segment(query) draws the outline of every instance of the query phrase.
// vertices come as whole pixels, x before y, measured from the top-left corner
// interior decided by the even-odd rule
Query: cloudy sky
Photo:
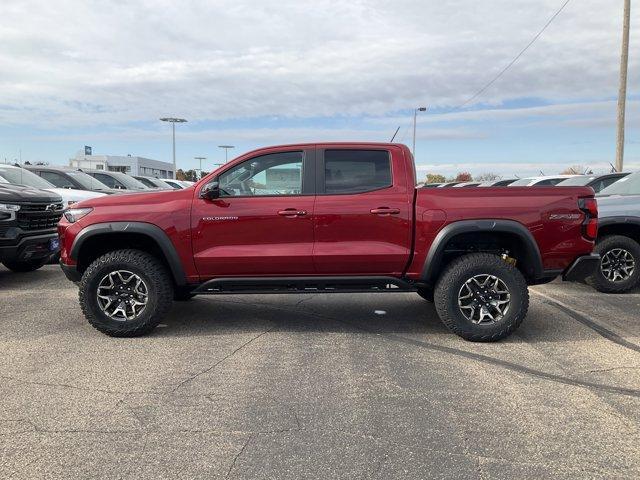
[[[63,164],[85,144],[102,154],[131,154],[166,160],[171,158],[170,126],[156,120],[164,116],[182,116],[190,121],[178,127],[178,165],[187,168],[197,166],[193,156],[206,156],[210,167],[224,156],[217,144],[236,144],[236,153],[265,145],[303,141],[354,140],[388,141],[398,126],[402,127],[396,139],[411,145],[413,107],[426,105],[430,110],[419,117],[416,160],[421,172],[431,171],[451,174],[461,170],[507,174],[556,173],[566,165],[579,164],[603,171],[614,158],[616,106],[623,0],[572,0],[540,38],[501,79],[463,109],[456,109],[494,76],[534,37],[565,0],[327,0],[77,1],[2,0],[0,10],[0,161],[17,159]],[[640,169],[640,14],[632,11],[626,162],[631,169]]]

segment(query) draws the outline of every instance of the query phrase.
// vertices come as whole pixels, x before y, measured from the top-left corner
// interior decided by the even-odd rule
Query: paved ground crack
[[[174,392],[183,387],[197,378],[205,374],[210,372],[228,359],[232,357],[237,353],[264,335],[272,331],[274,329],[270,329],[259,334],[253,337],[238,347],[230,353],[212,365],[205,369],[195,374],[181,382],[171,391]]]
[[[229,477],[231,473],[235,467],[236,463],[239,458],[243,453],[251,440],[252,440],[253,436],[254,435],[250,435],[238,453],[234,458],[232,463],[229,468],[225,476],[225,479],[229,478]]]

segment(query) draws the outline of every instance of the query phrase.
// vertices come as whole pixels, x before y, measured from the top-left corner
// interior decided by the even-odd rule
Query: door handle
[[[308,213],[304,210],[298,210],[294,208],[290,208],[278,211],[278,215],[292,218],[302,216],[304,216]]]
[[[371,209],[370,212],[371,214],[380,215],[385,215],[398,214],[400,213],[400,209],[396,208],[382,207],[378,207],[380,208]]]

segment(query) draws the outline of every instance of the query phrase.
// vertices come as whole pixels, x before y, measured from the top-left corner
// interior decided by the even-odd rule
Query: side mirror
[[[205,199],[212,200],[216,199],[220,197],[220,193],[219,182],[215,180],[208,183],[204,186],[200,192],[200,197]]]

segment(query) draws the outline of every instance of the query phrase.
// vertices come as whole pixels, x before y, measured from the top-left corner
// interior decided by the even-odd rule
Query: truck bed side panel
[[[553,271],[564,270],[576,256],[590,254],[595,243],[582,237],[582,226],[585,216],[578,206],[579,197],[593,197],[593,190],[587,187],[501,187],[499,188],[479,188],[459,189],[451,188],[417,189],[416,202],[415,249],[413,259],[407,273],[410,278],[419,278],[429,251],[437,234],[443,227],[456,221],[478,219],[500,219],[518,221],[530,231],[537,243],[542,257],[544,270]]]

